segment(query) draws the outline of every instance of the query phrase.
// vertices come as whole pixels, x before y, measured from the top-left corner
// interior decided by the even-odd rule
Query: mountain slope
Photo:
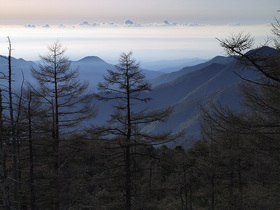
[[[243,81],[237,74],[247,78],[253,79],[257,77],[254,71],[247,71],[238,67],[234,61],[228,64],[212,64],[206,67],[191,73],[185,75],[166,84],[161,85],[157,87],[150,93],[153,100],[149,106],[154,109],[159,109],[163,107],[171,106],[174,111],[169,120],[164,124],[156,124],[149,125],[144,128],[145,131],[154,132],[170,129],[174,131],[186,130],[187,137],[199,138],[200,132],[200,113],[199,106],[201,105],[206,107],[213,103],[219,103],[238,111],[242,110],[241,102],[242,100],[238,89],[239,83]]]
[[[153,102],[152,100],[151,105],[154,109],[163,105],[170,105],[176,103],[181,100],[190,93],[195,90],[215,76],[227,66],[223,64],[212,64],[208,66],[196,71],[186,74],[181,77],[170,82],[165,84],[163,84],[153,89],[150,96],[151,97],[153,98]]]
[[[172,105],[173,113],[165,124],[152,124],[147,126],[142,130],[149,132],[156,132],[169,130],[173,130],[174,132],[184,130],[186,131],[186,137],[177,142],[184,145],[187,145],[187,140],[191,139],[195,139],[195,140],[200,138],[200,131],[201,115],[199,106],[203,106],[207,108],[209,105],[219,103],[222,105],[227,106],[235,110],[240,110],[241,96],[240,98],[238,87],[238,83],[230,85],[218,90],[212,91],[206,94],[187,100],[183,100],[179,102]]]
[[[215,57],[209,61],[196,65],[182,68],[180,71],[173,72],[168,74],[165,74],[157,78],[150,81],[152,83],[153,87],[155,87],[162,84],[167,83],[180,77],[188,73],[190,73],[196,71],[200,69],[208,66],[214,63],[221,64],[227,64],[233,61],[233,58],[229,57],[228,57],[219,56]]]
[[[206,62],[208,60],[196,58],[189,58],[191,59],[186,59],[168,60],[162,60],[150,62],[141,62],[141,66],[146,69],[150,69],[163,72],[165,73],[169,73],[173,72],[178,71],[183,68],[187,66],[193,66],[202,63]]]
[[[35,62],[31,61],[27,61],[21,58],[19,59],[13,58],[11,59],[12,67],[12,74],[13,84],[12,84],[14,88],[19,89],[24,78],[24,81],[33,81],[32,78],[30,70],[31,66],[32,66],[36,67],[37,65]],[[0,72],[5,73],[3,74],[8,75],[8,60],[3,58],[0,58]],[[7,85],[7,81],[3,80],[1,80],[1,84],[3,85]]]

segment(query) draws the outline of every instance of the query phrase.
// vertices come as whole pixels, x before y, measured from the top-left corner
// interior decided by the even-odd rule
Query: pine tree
[[[171,108],[159,111],[148,111],[145,109],[141,110],[134,108],[142,102],[146,103],[152,99],[144,95],[151,90],[151,85],[145,80],[145,76],[139,68],[139,64],[132,57],[132,52],[127,53],[129,54],[121,53],[119,61],[119,65],[116,65],[114,70],[108,70],[108,76],[104,76],[104,82],[98,84],[98,90],[102,92],[96,96],[99,100],[108,101],[115,101],[114,106],[115,110],[112,114],[107,126],[101,130],[106,134],[110,141],[114,143],[118,148],[122,148],[124,152],[125,195],[125,209],[129,210],[133,207],[131,202],[133,194],[132,189],[132,176],[135,172],[132,167],[134,159],[133,158],[136,152],[136,147],[141,146],[149,146],[158,144],[162,144],[168,141],[172,141],[175,137],[171,135],[171,132],[167,132],[159,134],[154,134],[141,132],[140,129],[142,125],[154,122],[162,122],[166,120],[171,113]]]
[[[77,69],[71,69],[71,63],[68,58],[64,55],[66,50],[59,41],[48,47],[49,54],[40,57],[43,63],[39,65],[39,69],[32,68],[31,71],[38,84],[39,87],[33,86],[32,90],[41,100],[46,113],[46,119],[48,119],[51,125],[50,131],[52,135],[53,159],[54,157],[53,164],[54,181],[53,186],[54,190],[53,203],[53,209],[59,209],[59,187],[60,183],[59,170],[59,149],[63,136],[72,132],[79,127],[83,121],[92,117],[95,112],[91,103],[94,96],[90,93],[87,93],[88,83],[79,81],[78,78],[79,74]]]

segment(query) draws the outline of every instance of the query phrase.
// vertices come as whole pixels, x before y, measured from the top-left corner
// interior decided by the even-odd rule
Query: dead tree
[[[54,177],[55,181],[53,185],[54,190],[53,203],[53,209],[60,209],[59,202],[60,193],[59,190],[60,186],[59,173],[59,149],[63,135],[73,132],[83,121],[91,118],[94,114],[94,109],[92,103],[93,95],[87,91],[88,83],[79,81],[78,76],[79,76],[78,69],[71,69],[71,63],[68,58],[64,55],[66,50],[61,43],[58,41],[48,48],[49,53],[44,56],[40,56],[43,62],[38,69],[31,68],[32,75],[36,79],[37,84],[31,86],[33,91],[43,102],[42,108],[45,108],[46,117],[52,124],[51,130],[53,143],[53,155],[54,159],[53,163]]]
[[[158,111],[148,111],[145,108],[139,111],[134,106],[140,103],[146,103],[152,99],[144,95],[151,90],[151,85],[145,80],[145,76],[139,68],[139,64],[132,57],[132,51],[127,54],[123,53],[120,55],[119,64],[112,70],[108,70],[108,76],[104,76],[104,82],[98,84],[98,88],[101,93],[96,95],[99,100],[106,101],[115,101],[114,106],[115,110],[112,114],[107,126],[101,130],[111,142],[115,142],[118,147],[123,149],[124,153],[125,195],[125,209],[130,210],[132,207],[132,166],[133,149],[138,146],[149,146],[163,144],[166,142],[174,140],[175,136],[171,135],[171,132],[156,134],[141,132],[139,127],[155,122],[164,122],[170,116],[171,112],[170,108]]]

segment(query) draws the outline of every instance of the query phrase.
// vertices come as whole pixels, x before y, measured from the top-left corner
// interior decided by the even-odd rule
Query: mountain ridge
[[[209,65],[213,63],[218,63],[223,64],[230,63],[234,58],[231,57],[217,56],[210,60],[203,63],[188,67],[185,67],[178,71],[172,72],[167,74],[163,74],[163,75],[150,81],[152,83],[153,87],[155,87],[162,84],[167,83],[186,74],[200,69]]]
[[[108,69],[114,69],[115,65],[108,63],[99,57],[97,56],[87,56],[83,58],[76,61],[69,60],[71,64],[70,68],[77,69],[79,70],[79,81],[88,81],[90,85],[90,88],[96,91],[98,82],[103,81],[103,75],[106,74]],[[12,65],[13,79],[15,80],[14,85],[16,89],[20,88],[22,80],[23,80],[22,73],[24,74],[24,80],[35,84],[35,81],[31,74],[30,68],[39,68],[39,64],[43,61],[28,61],[22,58],[16,58],[12,57]],[[145,74],[146,74],[147,80],[153,79],[163,74],[162,72],[142,69]],[[0,72],[7,74],[8,70],[8,61],[5,56],[5,58],[1,57],[0,60]]]
[[[97,56],[87,56],[77,61],[78,62],[103,62],[108,63],[104,61],[104,60]],[[76,61],[71,61],[74,62]]]

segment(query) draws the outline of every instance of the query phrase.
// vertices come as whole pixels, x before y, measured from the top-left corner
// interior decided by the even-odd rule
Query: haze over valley
[[[140,68],[145,75],[145,79],[152,84],[153,89],[148,95],[153,100],[146,104],[147,108],[153,110],[159,109],[170,106],[174,111],[169,119],[164,123],[157,125],[149,125],[142,129],[151,132],[156,132],[170,129],[174,132],[178,132],[182,130],[186,130],[186,138],[196,139],[200,139],[200,124],[201,120],[200,111],[200,106],[210,106],[211,104],[220,103],[241,112],[242,108],[241,103],[242,100],[238,88],[238,84],[243,81],[235,72],[246,77],[253,79],[255,75],[248,72],[243,72],[238,67],[235,60],[231,57],[221,56],[217,56],[206,61],[202,59],[190,59],[170,61],[160,61],[146,64],[150,66],[154,65],[156,70],[152,70]],[[107,70],[111,70],[115,69],[115,65],[109,63],[97,56],[88,56],[79,60],[71,62],[71,68],[75,69],[79,69],[79,79],[83,82],[89,82],[89,91],[98,92],[97,87],[98,83],[104,81],[103,77],[107,74]],[[38,70],[38,62],[14,58],[12,61],[15,81],[13,85],[19,90],[21,86],[22,78],[21,70],[24,74],[24,81],[36,84],[34,78],[32,78],[30,70],[31,66]],[[89,123],[101,125],[106,123],[110,116],[113,103],[95,101],[97,110],[96,118]],[[6,59],[0,59],[1,72],[5,72],[7,64]],[[184,139],[179,141],[186,146],[190,143]],[[177,63],[184,62],[185,67],[176,66]],[[171,72],[164,72],[165,68],[169,68]],[[198,63],[193,66],[193,62]],[[267,48],[268,51],[273,49]],[[162,68],[163,71],[157,70]]]

